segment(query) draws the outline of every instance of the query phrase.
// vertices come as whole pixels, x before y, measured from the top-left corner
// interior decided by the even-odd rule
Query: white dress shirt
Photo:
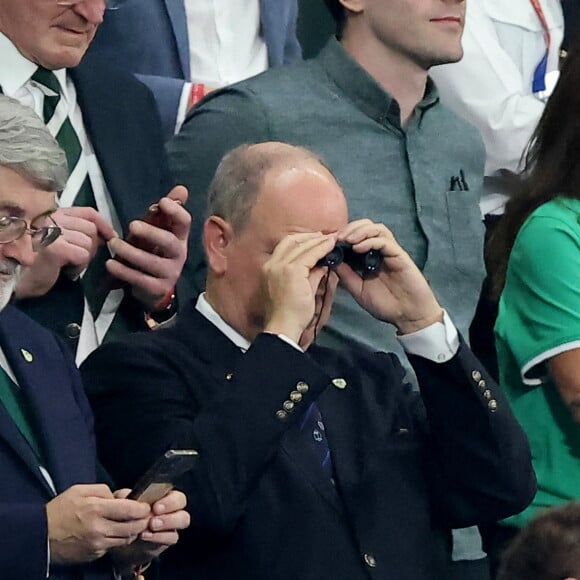
[[[268,52],[266,44],[260,33],[260,11],[259,0],[184,0],[188,30],[191,78],[193,83],[199,83],[211,88],[222,87],[254,76],[268,69]],[[179,131],[188,108],[191,83],[186,83],[182,92],[175,131]]]
[[[487,155],[485,174],[491,176],[503,168],[517,172],[522,154],[544,110],[544,101],[558,77],[559,52],[563,37],[563,16],[560,0],[539,0],[551,34],[551,41],[547,65],[546,94],[533,94],[532,84],[536,68],[546,53],[546,40],[543,26],[531,0],[472,0],[466,3],[466,19],[463,39],[464,57],[460,62],[432,68],[430,72],[440,92],[442,102],[479,129],[485,143]],[[484,208],[486,214],[492,208]]]
[[[68,115],[81,144],[89,176],[99,213],[112,224],[117,232],[122,232],[118,219],[99,164],[85,129],[82,113],[76,99],[76,90],[65,69],[53,70],[62,88],[62,97],[68,105]],[[31,78],[37,69],[37,65],[24,57],[7,37],[0,32],[0,85],[5,95],[13,98],[26,106],[33,108],[40,118],[43,118],[43,104],[45,94]],[[94,321],[85,299],[85,305],[76,358],[77,365],[81,363],[102,341],[112,321],[123,296],[123,290],[114,290],[109,293],[98,319]],[[70,207],[73,201],[65,190],[58,203],[63,207]]]
[[[419,331],[404,335],[399,335],[398,338],[407,353],[421,356],[434,362],[441,363],[449,361],[457,352],[459,345],[458,332],[446,312],[444,311],[444,323],[437,322]],[[239,348],[245,352],[250,348],[251,343],[224,320],[207,301],[205,293],[201,293],[196,303],[196,309],[223,334]],[[304,351],[296,342],[284,335],[277,336],[298,350]]]
[[[189,41],[191,77],[193,82],[214,86],[222,86],[234,83],[258,74],[268,68],[268,53],[266,45],[260,34],[260,13],[259,0],[185,0]]]

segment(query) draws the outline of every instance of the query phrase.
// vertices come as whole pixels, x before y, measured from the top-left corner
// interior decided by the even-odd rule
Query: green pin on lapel
[[[336,388],[341,389],[345,389],[347,385],[347,383],[345,379],[341,378],[334,378],[336,379],[332,379],[332,383]]]
[[[33,355],[27,350],[22,348],[20,351],[22,355],[22,356],[26,362],[31,363],[34,359]]]

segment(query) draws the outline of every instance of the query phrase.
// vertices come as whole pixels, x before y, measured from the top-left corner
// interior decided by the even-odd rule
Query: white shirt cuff
[[[443,310],[443,323],[437,322],[421,330],[412,333],[396,336],[406,353],[423,357],[437,363],[443,363],[448,361],[455,356],[459,347],[459,337],[456,328],[445,310]]]
[[[180,99],[176,118],[175,133],[176,134],[179,132],[184,121],[187,113],[189,102],[192,84],[186,81],[182,89],[182,93]]]

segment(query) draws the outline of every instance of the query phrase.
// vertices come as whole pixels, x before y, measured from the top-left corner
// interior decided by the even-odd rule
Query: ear
[[[203,241],[209,267],[212,272],[219,275],[224,273],[227,268],[227,249],[233,238],[233,231],[231,225],[223,219],[213,215],[208,218],[204,224],[203,233]]]
[[[365,7],[365,0],[340,0],[341,4],[343,5],[346,10],[351,12],[354,14],[358,14],[364,11]]]

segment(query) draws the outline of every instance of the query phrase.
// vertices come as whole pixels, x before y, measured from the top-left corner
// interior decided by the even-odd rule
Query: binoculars
[[[382,252],[372,249],[365,253],[360,253],[356,252],[352,249],[352,245],[345,242],[339,242],[326,256],[317,262],[317,266],[326,266],[330,268],[335,268],[343,262],[347,264],[363,278],[371,277],[379,273],[383,260]]]

